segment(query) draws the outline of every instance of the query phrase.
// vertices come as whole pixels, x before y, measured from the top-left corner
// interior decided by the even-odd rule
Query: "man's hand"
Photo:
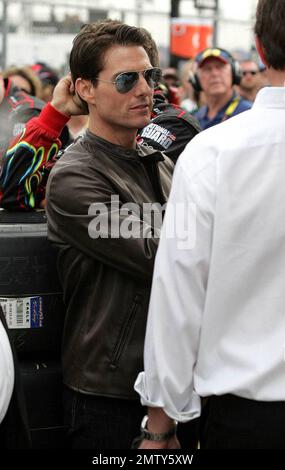
[[[173,437],[165,441],[157,442],[158,441],[143,440],[140,444],[138,448],[141,449],[180,449],[181,447],[179,442],[176,436],[173,436]]]
[[[148,419],[145,424],[149,433],[159,434],[163,434],[168,433],[173,430],[172,437],[164,440],[159,441],[157,440],[143,439],[140,444],[138,448],[141,449],[180,449],[180,444],[175,434],[176,426],[173,419],[172,419],[166,414],[162,408],[148,407]],[[142,421],[142,427],[144,424]]]
[[[51,104],[56,110],[63,114],[67,116],[80,115],[87,114],[85,105],[78,96],[75,91],[70,74],[61,79],[56,86],[54,90],[52,99]]]

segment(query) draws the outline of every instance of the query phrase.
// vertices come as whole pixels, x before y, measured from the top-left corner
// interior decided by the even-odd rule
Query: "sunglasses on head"
[[[156,67],[151,68],[141,71],[130,71],[121,73],[116,76],[115,80],[111,81],[105,80],[98,78],[95,79],[107,83],[111,83],[115,85],[118,92],[122,94],[126,93],[133,89],[139,79],[139,76],[141,73],[150,88],[154,89],[160,80],[162,76],[162,72],[160,68]]]
[[[259,72],[254,70],[249,71],[251,70],[247,71],[242,71],[242,75],[245,76],[248,74],[251,74],[253,76],[257,74]]]

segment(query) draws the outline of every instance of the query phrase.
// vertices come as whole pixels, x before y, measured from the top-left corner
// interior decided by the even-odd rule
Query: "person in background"
[[[235,90],[234,87],[240,83],[241,75],[238,62],[234,60],[230,53],[224,49],[216,48],[207,48],[197,55],[195,59],[196,71],[191,77],[191,82],[193,87],[197,92],[203,91],[206,104],[199,109],[194,115],[198,120],[202,129],[206,129],[222,122],[238,114],[251,108],[252,104],[238,95]]]
[[[180,81],[178,72],[176,68],[172,67],[169,67],[162,70],[162,78],[163,78],[162,82],[165,83],[168,88],[169,92],[169,96],[168,101],[173,104],[180,106],[181,102],[181,96]]]
[[[178,88],[180,85],[180,81],[178,72],[176,68],[172,67],[167,67],[169,68],[164,68],[162,71],[162,76],[164,80],[168,86]]]
[[[70,135],[70,137],[72,141],[77,139],[78,138],[83,135],[88,127],[88,122],[89,118],[88,115],[85,115],[81,114],[81,115],[74,116],[76,115],[70,117],[69,122],[68,120],[67,125]]]
[[[194,62],[191,58],[191,60],[185,62],[181,69],[181,94],[182,98],[181,105],[182,108],[191,113],[195,113],[200,106],[200,96],[201,92],[195,91],[192,85],[190,77],[194,74],[193,73]]]
[[[42,62],[38,62],[34,64],[33,63],[32,68],[38,76],[41,81],[42,85],[42,94],[41,98],[47,103],[52,101],[54,89],[60,79],[58,73],[51,67],[47,64]],[[81,115],[75,115],[71,116],[66,125],[69,131],[69,143],[70,143],[84,133],[88,125],[88,116],[85,114]]]
[[[61,145],[64,149],[70,142],[70,135],[67,127],[63,124],[60,134],[60,143],[56,143],[53,138],[47,147],[37,146],[40,137],[38,134],[32,145],[27,145],[26,136],[26,124],[40,114],[45,105],[42,100],[30,95],[16,87],[10,78],[5,78],[0,74],[0,188],[0,207],[10,210],[30,210],[40,207],[41,202],[44,198],[46,181],[50,170],[49,165]],[[48,123],[48,128],[58,128],[58,120]],[[64,124],[68,121],[65,115]]]
[[[42,101],[37,98],[30,95],[16,87],[13,83],[10,78],[4,78],[0,72],[0,169],[2,165],[2,158],[10,143],[16,136],[20,136],[23,131],[25,123],[39,114],[44,105]]]
[[[245,60],[240,62],[240,65],[242,77],[239,85],[238,86],[238,91],[239,95],[250,102],[254,102],[257,93],[261,87],[260,78],[260,72],[258,64],[253,60]]]
[[[9,337],[9,332],[4,314],[0,304],[0,448],[2,451],[6,449],[26,449],[31,447],[31,438],[28,424],[24,393],[22,387],[20,372],[15,349],[12,342]]]
[[[252,109],[201,133],[190,142],[177,162],[155,264],[146,336],[144,358],[145,372],[138,376],[135,388],[140,395],[142,404],[149,407],[148,421],[143,419],[140,448],[172,449],[179,446],[176,436],[176,421],[185,422],[201,415],[200,449],[285,449],[285,367],[284,363],[285,299],[284,283],[285,273],[285,220],[283,216],[285,164],[285,86],[285,0],[258,0],[255,28],[257,50],[267,70],[271,85],[259,91]],[[174,216],[185,229],[173,236],[169,236]],[[176,207],[183,207],[184,211],[177,212]]]
[[[56,71],[47,64],[43,62],[38,62],[30,66],[31,68],[40,80],[42,87],[42,92],[40,97],[44,102],[50,102],[52,98],[54,89],[59,80],[59,77]]]
[[[12,67],[8,68],[3,71],[3,78],[10,78],[15,86],[20,90],[28,94],[36,97],[41,98],[42,91],[42,87],[41,83],[39,79],[33,70],[28,66],[22,67]]]

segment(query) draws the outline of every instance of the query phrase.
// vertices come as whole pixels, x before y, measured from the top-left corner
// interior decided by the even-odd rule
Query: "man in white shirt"
[[[257,47],[262,60],[267,65],[271,86],[260,90],[252,109],[196,136],[188,145],[178,161],[156,259],[147,329],[144,360],[146,370],[138,376],[135,387],[143,404],[149,407],[148,421],[143,421],[140,448],[174,448],[179,446],[175,433],[175,420],[183,422],[198,417],[201,412],[201,397],[208,400],[203,400],[200,443],[203,449],[285,448],[285,288],[285,219],[284,215],[285,187],[285,31],[284,26],[285,0],[259,0],[255,28]],[[170,231],[174,213],[178,219],[178,226],[188,229],[192,243],[185,243],[178,232],[174,238]]]

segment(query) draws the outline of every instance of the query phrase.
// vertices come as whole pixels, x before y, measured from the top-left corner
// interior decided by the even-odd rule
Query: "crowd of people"
[[[46,210],[48,223],[48,238],[58,249],[58,269],[63,288],[66,313],[62,347],[65,423],[70,446],[75,449],[127,449],[133,445],[145,449],[195,449],[199,443],[201,448],[283,448],[284,403],[283,274],[284,226],[279,208],[283,198],[282,150],[284,145],[285,67],[284,1],[278,0],[259,0],[256,13],[255,36],[262,67],[250,57],[239,63],[228,50],[216,47],[205,49],[179,71],[173,68],[161,69],[156,45],[147,29],[127,25],[117,20],[105,20],[85,25],[75,37],[70,55],[70,74],[60,79],[50,67],[43,63],[7,69],[0,75],[0,207],[12,211]],[[30,446],[29,431],[17,368],[17,358],[0,308],[0,415],[0,436],[5,446]]]

